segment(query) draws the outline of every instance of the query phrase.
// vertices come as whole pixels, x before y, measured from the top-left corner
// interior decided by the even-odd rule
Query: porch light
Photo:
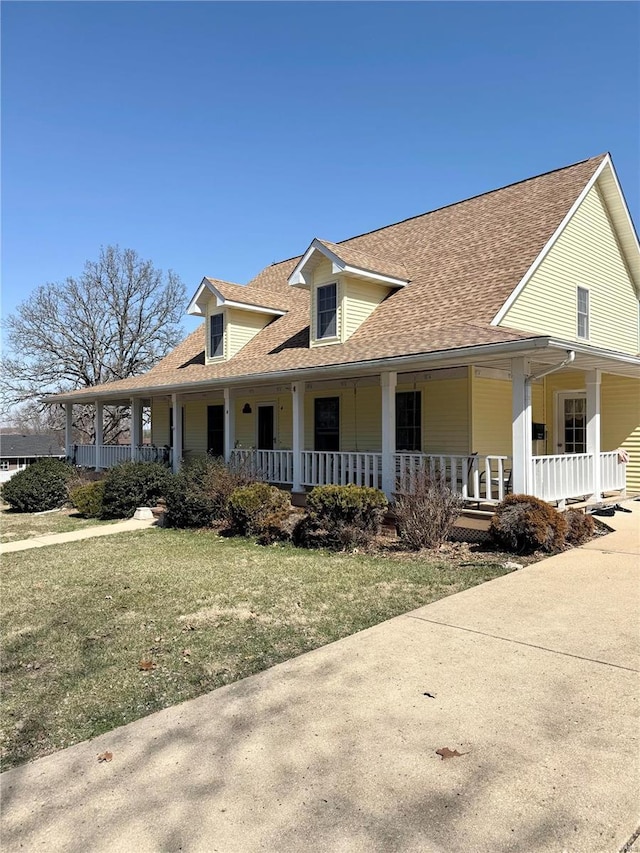
[[[252,410],[250,405],[247,401],[247,403],[245,403],[242,409],[242,413],[245,414],[251,414]]]

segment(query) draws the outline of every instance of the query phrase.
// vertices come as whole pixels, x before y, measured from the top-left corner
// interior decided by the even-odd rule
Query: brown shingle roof
[[[101,386],[102,392],[164,386],[328,365],[429,352],[532,337],[515,331],[491,326],[491,321],[547,243],[603,159],[606,154],[554,171],[334,244],[336,254],[365,253],[366,257],[402,259],[411,274],[411,284],[391,294],[345,343],[309,349],[309,294],[286,284],[300,256],[267,267],[242,290],[271,294],[274,301],[287,307],[287,314],[273,321],[229,361],[205,366],[203,354],[205,342],[203,327],[195,331],[146,375]]]
[[[287,299],[282,295],[275,294],[270,290],[265,290],[255,287],[250,288],[245,285],[236,284],[216,279],[209,277],[205,277],[221,294],[225,300],[233,301],[254,307],[261,307],[284,311],[288,310]]]
[[[405,264],[390,256],[380,257],[369,252],[354,248],[349,242],[339,244],[317,239],[321,244],[347,264],[354,267],[409,282],[409,275]]]

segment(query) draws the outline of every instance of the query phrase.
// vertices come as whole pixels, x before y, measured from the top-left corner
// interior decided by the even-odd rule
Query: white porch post
[[[302,467],[302,453],[304,449],[304,434],[305,430],[304,415],[305,382],[294,382],[291,387],[292,393],[292,415],[293,421],[292,428],[293,438],[292,442],[293,452],[293,480],[292,491],[300,493],[304,491],[302,483],[303,474]]]
[[[173,416],[173,432],[171,437],[173,458],[172,467],[173,473],[178,473],[180,469],[183,449],[182,420],[182,408],[177,394],[172,394],[171,401]]]
[[[103,427],[103,403],[99,401],[96,403],[95,416],[95,471],[101,471],[101,458],[102,454],[101,449],[104,442]]]
[[[142,407],[140,398],[131,398],[130,434],[131,438],[131,460],[136,462],[137,456],[137,449],[142,443]]]
[[[601,372],[598,368],[586,374],[586,388],[587,394],[586,403],[587,413],[586,436],[586,444],[587,452],[592,455],[592,477],[593,493],[591,497],[596,502],[601,500],[602,492],[600,470],[601,436],[601,402],[600,398],[601,382]]]
[[[227,464],[231,461],[231,455],[235,445],[235,399],[231,392],[231,388],[224,388],[224,457]]]
[[[513,493],[518,494],[529,494],[533,486],[531,482],[532,430],[531,387],[527,380],[530,370],[529,360],[523,357],[511,359],[512,393],[512,475]]]
[[[380,379],[382,394],[382,448],[382,490],[390,501],[396,489],[396,468],[395,464],[396,442],[396,396],[397,374],[394,370],[381,374]]]
[[[73,403],[65,403],[65,454],[68,459],[72,459],[73,455]]]

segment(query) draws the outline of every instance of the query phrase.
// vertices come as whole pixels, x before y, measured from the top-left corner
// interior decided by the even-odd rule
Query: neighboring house
[[[62,445],[59,437],[47,435],[0,434],[0,482],[5,482],[9,479],[18,471],[24,469],[28,465],[42,458],[52,457],[65,459],[65,449]]]
[[[175,470],[184,458],[208,452],[254,465],[270,480],[300,492],[316,484],[354,482],[378,485],[388,494],[410,486],[412,473],[424,466],[438,471],[471,502],[495,502],[509,489],[559,502],[627,489],[640,492],[639,243],[609,155],[602,155],[337,243],[314,239],[300,256],[268,266],[246,286],[204,277],[187,309],[204,320],[202,325],[146,375],[47,398],[66,405],[69,436],[73,403],[96,403],[97,447],[78,448],[85,463],[104,467],[117,459],[113,449],[102,445],[102,406],[108,404],[131,404],[133,411],[132,452],[141,444],[141,406],[150,406],[153,444],[172,447]]]

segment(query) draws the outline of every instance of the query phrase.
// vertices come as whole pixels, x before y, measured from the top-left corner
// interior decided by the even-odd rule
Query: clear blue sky
[[[639,49],[640,4],[611,2],[523,3],[405,3],[7,2],[2,3],[3,313],[8,313],[38,285],[80,273],[85,259],[97,257],[101,244],[117,243],[178,272],[192,292],[205,274],[244,283],[268,263],[301,253],[314,236],[336,241],[607,150],[611,151],[636,224],[640,214]]]

